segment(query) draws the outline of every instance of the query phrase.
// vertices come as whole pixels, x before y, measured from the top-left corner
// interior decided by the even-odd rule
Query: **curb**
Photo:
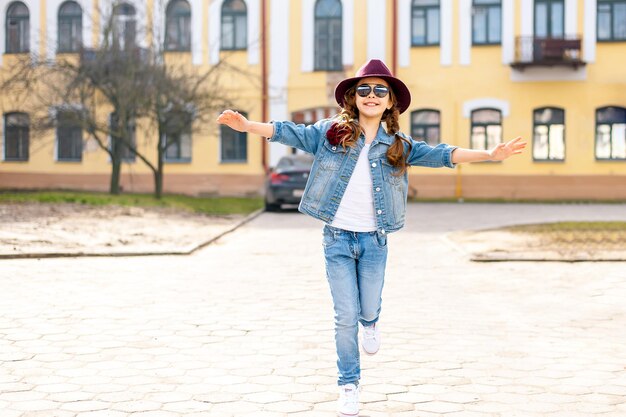
[[[175,250],[152,251],[144,252],[123,251],[115,252],[53,252],[31,253],[9,254],[0,254],[0,260],[7,259],[25,259],[48,258],[86,257],[128,257],[147,256],[190,255],[198,250],[207,246],[216,241],[220,238],[232,232],[257,217],[265,211],[264,209],[259,209],[244,218],[230,228],[207,240],[198,244],[195,244],[183,249]]]

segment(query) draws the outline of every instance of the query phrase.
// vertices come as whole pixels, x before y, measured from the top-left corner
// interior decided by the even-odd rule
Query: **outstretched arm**
[[[452,151],[451,159],[454,164],[471,162],[492,161],[500,161],[506,159],[511,156],[517,154],[521,154],[526,145],[526,142],[520,142],[521,137],[518,137],[506,143],[501,143],[490,150],[474,150],[462,148],[457,148]]]
[[[272,136],[274,132],[274,126],[269,123],[262,123],[250,121],[238,112],[230,110],[226,110],[217,117],[217,123],[224,124],[237,131],[242,132],[247,132],[268,138]]]

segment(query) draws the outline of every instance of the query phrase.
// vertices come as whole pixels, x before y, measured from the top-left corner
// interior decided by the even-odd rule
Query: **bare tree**
[[[2,84],[3,91],[9,91],[32,116],[31,127],[35,136],[63,123],[77,125],[109,155],[111,163],[110,194],[120,194],[120,171],[125,156],[135,155],[153,171],[155,197],[162,197],[165,154],[172,146],[181,146],[181,135],[189,135],[211,125],[218,112],[232,103],[232,98],[219,87],[222,75],[237,73],[254,83],[254,78],[247,73],[230,65],[224,60],[204,70],[194,67],[168,63],[158,35],[152,46],[143,48],[136,44],[137,27],[122,28],[116,18],[116,6],[114,6],[103,27],[100,46],[89,50],[83,49],[78,56],[45,60],[33,55],[22,58]],[[140,119],[147,120],[155,134],[156,162],[151,151],[143,151],[134,140],[133,125]]]

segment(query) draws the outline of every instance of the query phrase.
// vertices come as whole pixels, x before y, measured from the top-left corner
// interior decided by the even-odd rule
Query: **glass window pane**
[[[610,5],[599,5],[598,10],[598,24],[597,35],[599,40],[611,40],[611,22]]]
[[[180,157],[183,159],[191,159],[192,155],[192,138],[191,133],[187,132],[181,133],[180,140],[181,147],[180,152]]]
[[[606,124],[615,123],[626,123],[626,109],[618,107],[606,107],[608,108],[599,109],[597,112],[597,122],[602,124],[603,123],[608,123]]]
[[[234,24],[232,16],[223,16],[222,21],[222,47],[226,49],[230,49],[234,48]]]
[[[501,126],[497,125],[488,125],[487,128],[487,149],[490,149],[494,147],[502,141],[502,136],[501,134],[502,130]]]
[[[565,158],[564,128],[564,125],[551,125],[549,131],[549,150],[550,152],[549,159],[562,160]]]
[[[563,3],[557,2],[552,2],[551,6],[551,36],[555,38],[559,38],[563,37],[564,33],[564,7]]]
[[[534,130],[533,153],[533,158],[539,160],[543,160],[548,159],[548,127],[544,125],[537,125]]]
[[[614,39],[619,40],[626,40],[626,2],[622,2],[618,3],[614,3],[613,8],[614,15],[613,20],[613,35]]]
[[[440,130],[438,126],[436,127],[435,126],[427,128],[426,140],[429,145],[434,146],[440,143]]]
[[[487,43],[487,10],[483,7],[477,7],[474,9],[473,26],[473,38],[475,43]]]
[[[429,9],[427,13],[427,25],[428,29],[427,38],[427,44],[434,44],[439,43],[439,9]]]
[[[238,15],[236,18],[236,26],[235,33],[236,37],[235,42],[235,47],[245,49],[247,44],[246,33],[247,35],[246,20],[246,15]]]
[[[612,143],[612,151],[611,158],[622,159],[626,158],[626,124],[612,124],[612,138],[611,136]]]
[[[500,7],[489,7],[489,25],[488,29],[489,35],[489,39],[488,39],[490,43],[499,43],[501,39],[501,12]]]
[[[610,158],[611,152],[611,144],[610,125],[598,125],[596,135],[596,157],[601,159],[605,159]]]
[[[548,37],[548,26],[547,5],[544,3],[536,3],[535,10],[535,17],[534,15],[535,23],[535,37]]]
[[[414,0],[413,3],[414,6],[439,6],[439,0]]]
[[[341,16],[342,9],[341,8],[341,2],[338,0],[318,0],[315,9],[315,17],[334,17]]]
[[[413,119],[414,124],[439,124],[439,112],[433,111],[424,110],[422,111],[416,111],[412,113]]]
[[[473,111],[471,117],[472,123],[498,124],[502,123],[501,122],[501,116],[499,110],[484,109],[482,110],[477,110]]]
[[[485,133],[485,126],[475,126],[472,128],[471,143],[471,149],[485,150],[485,147],[486,138]]]
[[[421,45],[426,43],[426,32],[425,14],[424,10],[415,10],[413,14],[412,35],[412,44],[417,45]]]

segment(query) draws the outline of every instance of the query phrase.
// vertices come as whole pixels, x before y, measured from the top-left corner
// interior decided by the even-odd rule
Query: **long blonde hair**
[[[408,167],[407,158],[412,146],[411,142],[397,134],[399,131],[399,117],[400,113],[397,107],[397,100],[393,91],[389,89],[390,100],[392,104],[391,108],[384,111],[382,117],[387,129],[387,133],[394,136],[395,140],[386,152],[387,160],[390,164],[398,169],[395,175],[399,176],[404,174]],[[356,85],[349,88],[344,95],[344,101],[342,109],[338,116],[338,131],[346,132],[339,142],[345,147],[347,146],[354,147],[362,131],[357,119],[359,114],[356,104]],[[405,154],[403,141],[408,143],[409,151]]]

